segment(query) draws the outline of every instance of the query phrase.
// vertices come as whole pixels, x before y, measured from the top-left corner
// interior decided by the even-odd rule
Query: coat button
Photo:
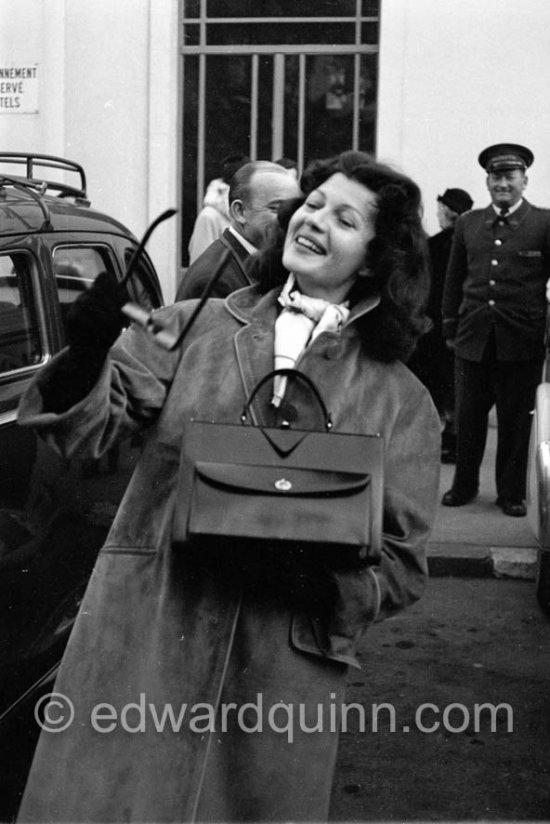
[[[493,266],[497,266],[498,264],[498,260],[494,259],[491,260],[491,265]]]
[[[495,305],[495,301],[493,300],[489,300],[488,303],[490,307],[491,305],[491,307]]]
[[[496,246],[500,246],[502,245],[502,241],[501,239],[497,239],[494,241],[494,245]]]
[[[490,287],[491,286],[495,286],[496,285],[496,281],[493,279],[492,278],[489,282]]]

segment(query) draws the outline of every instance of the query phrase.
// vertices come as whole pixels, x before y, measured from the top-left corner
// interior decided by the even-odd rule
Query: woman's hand
[[[109,349],[127,322],[120,309],[128,300],[125,289],[119,285],[112,274],[104,272],[98,275],[92,286],[80,295],[71,307],[67,315],[65,328],[69,350],[62,355],[54,372],[46,372],[39,383],[45,412],[63,413],[80,401],[90,392],[99,377]]]
[[[128,300],[126,290],[118,284],[113,274],[103,271],[97,277],[92,286],[80,295],[71,307],[67,315],[65,327],[68,345],[76,356],[94,360],[103,360],[108,350],[117,338],[127,322],[120,309]]]

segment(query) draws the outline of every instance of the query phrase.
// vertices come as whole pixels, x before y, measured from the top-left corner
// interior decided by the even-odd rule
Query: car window
[[[56,246],[53,251],[52,262],[62,317],[64,322],[68,310],[79,294],[91,286],[98,274],[104,271],[114,271],[107,247],[84,245],[71,245],[69,246]]]
[[[9,372],[38,364],[42,359],[43,354],[40,337],[31,277],[32,267],[32,257],[25,252],[0,253],[0,375]]]
[[[138,259],[133,261],[133,273],[127,285],[128,293],[131,301],[138,303],[142,308],[151,309],[158,307],[158,300],[157,293],[153,285],[157,283],[156,273],[153,266],[146,252],[142,252]],[[133,245],[127,245],[123,253],[125,265],[126,271],[134,258],[135,248]]]

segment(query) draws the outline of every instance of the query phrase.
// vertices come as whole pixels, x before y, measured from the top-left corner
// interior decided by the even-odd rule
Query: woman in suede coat
[[[69,458],[84,449],[97,457],[122,436],[145,431],[144,450],[95,567],[54,688],[72,700],[75,720],[63,733],[41,735],[20,812],[20,821],[319,821],[327,818],[338,737],[338,718],[349,668],[357,668],[356,643],[368,627],[413,603],[423,593],[426,577],[425,548],[436,510],[439,461],[439,420],[427,391],[403,364],[424,324],[421,309],[427,291],[425,243],[420,223],[420,192],[413,182],[362,153],[348,152],[310,167],[302,179],[306,198],[291,216],[286,230],[257,261],[259,284],[207,303],[180,348],[167,353],[139,326],[122,332],[116,293],[103,280],[75,306],[70,346],[47,366],[21,403],[20,424],[35,427]],[[377,559],[297,556],[262,545],[229,554],[216,546],[199,551],[173,543],[173,515],[178,506],[177,479],[184,423],[190,418],[236,423],[253,386],[274,367],[275,338],[282,317],[312,332],[295,350],[296,367],[315,382],[331,413],[335,431],[383,435],[386,448],[382,553]],[[252,422],[263,426],[292,414],[298,428],[319,428],[318,411],[303,383],[291,380],[283,388],[267,387],[252,403]],[[188,300],[157,311],[154,321],[176,335],[184,328],[197,303]]]

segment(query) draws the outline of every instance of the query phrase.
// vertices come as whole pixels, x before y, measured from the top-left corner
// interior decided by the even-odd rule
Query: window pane
[[[205,156],[204,179],[206,188],[210,180],[220,177],[222,159],[228,155],[237,154],[249,155],[250,147],[251,67],[251,57],[238,55],[208,56],[206,64],[205,126]],[[197,211],[196,194],[197,189],[198,115],[198,60],[192,56],[185,58],[184,75],[185,82],[184,93],[185,104],[183,130],[183,194],[182,217],[182,265],[188,265],[188,245]],[[271,95],[263,95],[259,104],[271,108]]]
[[[113,271],[107,250],[100,247],[86,246],[59,246],[54,249],[53,256],[53,266],[62,317],[64,322],[68,310],[77,297],[91,285],[99,273],[103,271]]]
[[[378,16],[380,9],[380,0],[363,0],[362,5],[362,12],[363,16]]]
[[[361,62],[360,96],[359,113],[359,149],[369,152],[375,152],[375,136],[377,93],[377,72],[378,66],[377,55],[362,55]]]
[[[0,372],[4,373],[35,365],[41,361],[42,355],[37,319],[31,284],[31,257],[24,252],[0,255]]]
[[[207,45],[248,44],[274,45],[282,43],[287,44],[353,44],[355,40],[355,23],[332,24],[310,22],[298,25],[282,23],[260,24],[210,24],[207,29]]]
[[[369,45],[374,45],[378,43],[379,37],[379,29],[378,22],[374,22],[372,23],[366,23],[362,24],[361,29],[361,43]]]
[[[305,163],[317,158],[327,156],[352,148],[353,120],[354,58],[350,55],[318,55],[307,59],[306,103],[305,124]]]
[[[195,18],[199,17],[200,13],[200,0],[184,0],[184,14],[185,18]]]
[[[207,11],[208,17],[307,17],[332,16],[339,17],[354,16],[356,11],[356,0],[261,0],[261,3],[256,0],[207,0]],[[369,6],[378,4],[370,2]]]
[[[197,211],[197,169],[198,135],[197,131],[198,119],[198,92],[199,58],[195,56],[186,56],[184,60],[183,87],[183,118],[182,173],[181,240],[181,265],[188,266],[188,245]],[[206,180],[209,180],[209,171],[205,169]]]
[[[184,46],[195,46],[199,45],[200,37],[200,25],[184,25],[183,30],[183,40]]]

